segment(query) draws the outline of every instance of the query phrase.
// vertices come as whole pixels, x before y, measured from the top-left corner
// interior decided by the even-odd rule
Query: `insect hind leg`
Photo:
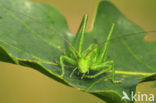
[[[116,84],[116,83],[120,83],[120,81],[115,80],[115,75],[114,62],[112,61],[107,61],[107,62],[97,65],[93,66],[92,69],[95,70],[101,70],[99,72],[93,75],[88,75],[85,77],[90,78],[95,78],[100,75],[108,71],[112,70],[112,82]]]
[[[119,80],[115,80],[115,72],[114,63],[113,61],[111,69],[112,71],[112,81],[115,85],[116,84],[121,82],[121,80],[117,81]]]

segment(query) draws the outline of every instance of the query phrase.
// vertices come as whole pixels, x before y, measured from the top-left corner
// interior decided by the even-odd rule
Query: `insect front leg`
[[[72,59],[67,56],[60,56],[60,63],[62,71],[61,76],[62,78],[64,75],[64,61],[73,65],[76,65],[76,61]]]

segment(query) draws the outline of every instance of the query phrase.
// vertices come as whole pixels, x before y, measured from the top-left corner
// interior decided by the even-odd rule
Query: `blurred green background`
[[[69,87],[63,85],[55,81],[32,69],[28,68],[0,62],[0,103],[104,103],[104,102],[94,96],[88,94]],[[139,25],[147,31],[154,30],[156,30],[156,0],[111,0],[126,16],[137,24]],[[69,26],[70,30],[75,33],[78,27],[82,17],[84,13],[87,13],[89,16],[88,30],[91,27],[93,16],[95,12],[97,3],[98,3],[98,0],[37,0],[37,1],[49,3],[59,9],[66,18]],[[136,91],[140,91],[142,93],[155,93],[156,96],[156,89],[154,89],[150,87],[152,83],[153,82],[150,82],[146,83],[139,84]],[[138,103],[148,103],[146,102],[135,102]],[[152,37],[151,39],[156,39]]]

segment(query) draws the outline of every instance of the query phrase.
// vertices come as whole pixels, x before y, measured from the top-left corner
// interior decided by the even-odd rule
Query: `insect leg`
[[[111,70],[112,68],[112,82],[116,84],[116,83],[120,83],[121,81],[122,80],[117,81],[116,79],[115,81],[115,72],[114,65],[114,61],[112,64]]]
[[[84,15],[80,25],[76,34],[76,36],[73,41],[72,44],[74,47],[77,40],[78,39],[80,38],[80,35],[79,35],[81,31],[82,27],[82,26],[84,23],[84,19],[86,18],[85,15]]]
[[[81,32],[80,36],[80,40],[78,42],[78,53],[81,54],[82,48],[84,37],[84,35],[85,31],[88,18],[88,16],[86,15],[84,15],[84,23],[83,23]]]
[[[112,82],[116,84],[116,83],[120,83],[121,81],[122,80],[117,81],[116,79],[115,81],[115,73],[114,62],[112,61],[108,61],[104,63],[108,63],[106,64],[111,65],[112,75]]]
[[[114,62],[113,61],[110,61],[103,63],[99,65],[96,65],[92,67],[92,70],[98,70],[102,68],[102,70],[95,74],[90,76],[87,76],[87,78],[94,78],[102,74],[107,71],[112,70],[112,82],[114,83],[118,83],[121,81],[116,81],[115,79],[115,75]]]
[[[66,56],[60,56],[60,63],[62,71],[61,76],[62,78],[64,74],[64,62],[65,60],[68,64],[69,63],[73,65],[76,65],[76,61],[75,61],[72,59]]]
[[[72,44],[77,50],[77,46],[81,45],[80,44],[79,45],[80,41],[84,42],[81,40],[80,39],[84,37],[83,34],[84,36],[84,32],[85,30],[88,17],[87,15],[84,15],[78,30],[76,34],[76,36],[73,41]],[[67,52],[69,56],[69,54],[71,54],[75,57],[73,58],[77,58],[78,54],[77,56],[75,52],[72,48],[69,48]],[[78,41],[78,45],[76,45],[77,43]],[[79,50],[78,53],[80,54]],[[83,47],[78,47],[81,48]],[[83,33],[80,33],[81,32]],[[81,42],[81,44],[82,44],[82,43]]]
[[[82,74],[81,78],[82,80],[85,76],[85,72],[84,74]]]
[[[69,48],[67,52],[67,55],[76,59],[77,59],[78,56],[75,51],[71,48]]]
[[[97,73],[93,75],[89,75],[88,77],[88,75],[85,77],[90,78],[95,78],[100,75],[107,71],[111,70],[111,65],[106,65],[105,63],[98,65],[97,65],[91,68],[95,69],[93,70],[97,70],[103,68],[105,69],[103,69]]]
[[[78,68],[76,67],[72,72],[70,75],[70,79],[74,73]]]
[[[115,24],[112,24],[111,28],[107,37],[106,42],[102,50],[101,57],[100,55],[101,59],[101,60],[105,61],[107,54],[108,49],[110,42],[111,37],[114,29]]]

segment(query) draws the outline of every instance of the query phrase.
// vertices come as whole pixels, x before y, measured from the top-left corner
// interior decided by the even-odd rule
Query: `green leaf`
[[[21,63],[22,61],[25,62],[37,63],[39,65],[34,67],[36,69],[47,75],[51,75],[53,77],[57,80],[62,82],[65,83],[63,79],[58,78],[56,74],[52,73],[52,70],[56,69],[55,65],[53,66],[54,59],[55,60],[61,55],[65,48],[65,43],[54,31],[50,30],[43,26],[51,27],[63,36],[66,37],[67,33],[68,35],[72,34],[68,31],[68,28],[64,17],[60,14],[58,10],[51,6],[46,4],[34,3],[31,2],[26,0],[14,0],[16,1],[8,0],[0,0],[0,14],[2,18],[1,20],[0,18],[0,44],[2,48],[1,52],[1,61],[8,62],[25,65],[27,63]],[[40,25],[34,21],[31,17],[33,17],[37,21],[41,21],[45,24]],[[7,60],[8,56],[12,59]],[[26,66],[33,67],[35,66],[28,65]],[[44,67],[42,66],[40,65],[44,65]]]
[[[112,23],[115,23],[115,29],[113,32],[113,38],[118,38],[111,41],[111,43],[108,54],[108,60],[114,60],[115,63],[116,77],[118,80],[122,79],[122,83],[118,84],[113,84],[110,79],[111,72],[102,75],[94,79],[85,79],[81,80],[79,76],[75,75],[71,78],[69,76],[72,70],[71,67],[66,67],[65,74],[64,78],[60,77],[61,70],[59,65],[55,62],[59,62],[59,58],[69,46],[63,39],[72,40],[74,36],[69,30],[66,21],[64,17],[58,10],[51,6],[47,4],[34,3],[26,0],[0,0],[0,52],[0,61],[2,61],[30,67],[64,84],[84,91],[92,94],[96,96],[109,103],[128,103],[131,101],[125,100],[121,101],[122,93],[124,91],[130,96],[131,91],[135,92],[136,86],[139,82],[143,82],[151,80],[155,80],[156,64],[155,65],[156,47],[156,43],[150,43],[143,40],[145,34],[137,35],[121,38],[121,34],[122,35],[141,32],[145,31],[125,17],[113,4],[108,1],[100,1],[97,10],[92,30],[85,34],[84,47],[85,48],[90,44],[94,42],[100,43],[105,41],[109,30]]]

